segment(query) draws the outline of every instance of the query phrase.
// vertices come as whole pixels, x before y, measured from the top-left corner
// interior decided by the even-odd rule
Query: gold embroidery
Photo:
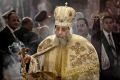
[[[92,61],[90,60],[95,60],[93,56],[93,55],[95,52],[94,48],[90,45],[84,46],[82,45],[78,42],[76,42],[74,46],[71,47],[71,49],[76,53],[74,54],[70,54],[70,64],[72,68],[75,67],[79,67],[77,66],[82,65],[86,62],[89,63]],[[88,60],[89,60],[89,61],[88,62]]]
[[[70,55],[70,61],[72,61],[77,57],[75,55]]]
[[[71,70],[66,71],[64,74],[64,76],[70,76],[75,74],[79,74],[78,73],[82,75],[83,74],[88,74],[86,73],[90,72],[95,74],[95,72],[99,71],[99,65],[97,64],[88,64],[80,66],[77,68],[75,68]]]
[[[86,55],[88,54],[84,54],[85,50],[86,50],[84,46],[80,46],[82,45],[78,42],[76,42],[74,46],[71,47],[72,50],[75,51],[75,54],[71,54],[70,57],[70,63],[71,67],[75,67],[81,65],[82,65],[82,64],[86,59]],[[84,59],[83,60],[83,58],[84,58]]]
[[[85,47],[81,46],[82,45],[78,42],[76,42],[74,46],[71,47],[72,50],[75,51],[76,54],[79,54],[82,50],[82,52],[85,51]]]
[[[89,50],[89,54],[91,54],[95,52],[94,48],[91,46],[89,45],[87,46]]]
[[[86,61],[88,63],[92,61],[90,60],[96,60],[94,59],[93,58],[91,54],[87,54],[87,52],[86,50],[85,52],[86,54],[82,54],[82,51],[81,54],[78,55],[70,54],[70,63],[71,67],[76,67],[80,65],[83,65]],[[88,60],[90,61],[87,61]]]
[[[71,64],[72,69],[73,68],[77,66],[82,65],[82,62],[80,58],[76,58],[78,59],[72,61]]]
[[[49,71],[49,54],[45,54],[44,63],[43,64],[44,66],[43,67],[44,71]]]
[[[51,43],[51,39],[48,39],[44,41],[38,48],[39,50],[37,51],[40,51],[45,49],[53,45],[49,43]]]
[[[36,57],[37,66],[37,70],[40,70],[40,65],[37,63],[39,63],[39,59],[37,58]]]

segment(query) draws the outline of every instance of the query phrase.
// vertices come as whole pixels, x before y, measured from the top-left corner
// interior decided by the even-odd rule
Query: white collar
[[[104,33],[106,38],[109,43],[110,43],[109,40],[108,34],[110,34],[111,40],[112,38],[113,45],[115,48],[115,44],[112,36],[112,32],[109,33],[107,32],[103,29],[103,33]]]
[[[103,29],[103,33],[105,34],[105,38],[106,36],[107,38],[110,33],[110,37],[112,34],[112,32],[108,33],[108,32]]]

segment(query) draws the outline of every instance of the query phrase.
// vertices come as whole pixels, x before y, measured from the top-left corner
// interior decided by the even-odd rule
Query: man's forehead
[[[62,28],[66,29],[70,27],[68,26],[61,26],[57,25],[54,27],[58,28]]]
[[[103,21],[108,20],[114,20],[113,17],[109,16],[105,16],[104,18],[103,16]]]
[[[16,13],[13,13],[13,15],[12,13],[10,17],[19,17]]]

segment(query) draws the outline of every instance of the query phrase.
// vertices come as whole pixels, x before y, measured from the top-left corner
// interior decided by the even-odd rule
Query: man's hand
[[[26,54],[24,58],[25,63],[29,63],[29,62],[31,59],[30,55]]]
[[[19,53],[21,57],[21,60],[25,62],[23,63],[28,63],[29,62],[31,58],[30,55],[27,54],[29,50],[29,48],[22,48],[20,52]]]

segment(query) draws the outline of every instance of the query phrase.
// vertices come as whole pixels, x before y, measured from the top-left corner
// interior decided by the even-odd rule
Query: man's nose
[[[61,28],[58,33],[61,34],[62,33]]]

